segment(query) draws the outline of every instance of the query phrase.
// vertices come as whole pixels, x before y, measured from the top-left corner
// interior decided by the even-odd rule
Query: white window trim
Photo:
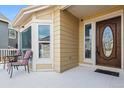
[[[36,37],[38,46],[39,49],[39,43],[42,42],[38,40],[38,26],[41,25],[50,25],[50,42],[49,40],[50,44],[50,58],[39,58],[39,50],[38,48],[38,53],[37,58],[40,59],[44,60],[51,59],[51,61],[45,61],[47,62],[41,61],[43,62],[37,61],[37,64],[53,64],[53,29],[51,20],[40,20],[42,21],[36,22],[37,26],[37,39]]]

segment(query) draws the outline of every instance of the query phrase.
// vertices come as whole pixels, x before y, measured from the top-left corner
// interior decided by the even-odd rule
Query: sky
[[[0,12],[5,16],[11,21],[13,20],[20,10],[21,9],[25,7],[27,7],[27,5],[0,5]]]

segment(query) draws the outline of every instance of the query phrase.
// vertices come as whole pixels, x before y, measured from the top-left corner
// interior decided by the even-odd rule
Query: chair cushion
[[[12,62],[12,65],[16,66],[17,65],[27,65],[28,64],[28,60],[18,60],[18,62]]]

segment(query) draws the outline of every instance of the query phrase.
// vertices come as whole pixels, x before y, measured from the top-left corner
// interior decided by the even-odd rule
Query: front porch
[[[74,68],[63,73],[49,72],[32,72],[29,74],[26,72],[21,70],[25,70],[23,68],[21,69],[20,67],[19,71],[14,70],[13,78],[11,79],[10,79],[8,74],[6,70],[2,70],[4,69],[1,67],[0,68],[0,87],[2,88],[9,87],[7,88],[13,87],[18,88],[22,87],[21,88],[40,88],[42,87],[47,88],[52,88],[50,87],[57,88],[66,88],[68,87],[73,88],[71,87],[78,88],[88,88],[103,87],[101,88],[110,87],[124,87],[124,72],[120,72],[120,77],[116,77],[108,75],[98,73],[94,72],[95,69],[93,67],[79,66],[75,68]]]
[[[68,8],[67,7],[67,11],[78,18],[79,18],[79,47],[78,45],[79,51],[79,56],[78,54],[79,60],[78,58],[79,64],[86,64],[86,65],[99,67],[103,69],[113,70],[113,68],[120,68],[118,69],[122,70],[124,69],[123,66],[124,66],[123,61],[124,63],[123,54],[123,50],[124,44],[123,37],[124,39],[123,26],[123,17],[124,11],[123,13],[124,6],[94,6],[91,5],[87,6],[72,6]],[[115,40],[113,44],[115,49],[111,48],[112,52],[111,53],[108,57],[106,56],[107,52],[105,54],[104,49],[105,47],[107,51],[107,49],[104,44],[103,36],[104,36],[103,32],[104,32],[106,27],[109,26],[113,29],[111,30],[114,31],[114,30],[110,24],[116,24],[116,21],[112,22],[116,17],[120,17],[120,24],[117,26],[120,26],[120,28],[121,29],[117,30],[118,27],[114,27],[116,28],[115,33],[116,31],[116,35],[114,35],[114,32],[112,32],[112,36],[113,35]],[[120,57],[118,61],[113,63],[115,64],[112,66],[111,64],[113,58],[113,61],[117,60],[112,57],[118,58],[113,55],[114,52]],[[104,23],[98,27],[98,23],[104,21]],[[110,37],[106,39],[107,41],[111,37],[108,32],[106,36],[109,35]],[[117,53],[118,49],[121,49],[121,51]],[[112,20],[111,22],[107,22],[107,21],[111,19]],[[119,33],[121,33],[120,36],[116,36]],[[116,67],[118,65],[115,63],[119,63],[119,65],[120,66]],[[102,63],[103,61],[103,64],[99,64],[100,62]],[[114,69],[114,71],[117,71],[117,69]],[[97,59],[102,58],[99,60]],[[110,65],[107,64],[111,63]],[[116,40],[117,38],[118,40],[118,41]],[[119,46],[119,48],[116,47]],[[106,23],[105,21],[106,20]],[[121,43],[118,43],[119,42]],[[111,62],[110,61],[111,59]]]

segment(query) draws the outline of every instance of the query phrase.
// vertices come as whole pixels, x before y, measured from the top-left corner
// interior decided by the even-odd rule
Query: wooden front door
[[[107,20],[101,21],[96,23],[96,63],[97,65],[106,66],[110,67],[121,68],[121,17],[119,16],[120,17],[112,18]]]

